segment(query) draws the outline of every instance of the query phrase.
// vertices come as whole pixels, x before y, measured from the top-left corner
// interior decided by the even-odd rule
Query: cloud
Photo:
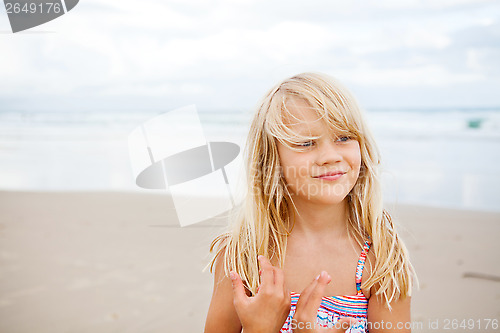
[[[345,1],[309,1],[305,7],[303,2],[235,1],[165,1],[156,0],[108,2],[100,0],[86,0],[70,13],[39,29],[56,33],[3,35],[0,69],[0,101],[25,99],[27,103],[52,96],[62,99],[82,97],[90,104],[107,96],[123,96],[113,107],[118,107],[132,97],[163,101],[167,99],[173,104],[191,100],[215,107],[249,105],[279,77],[303,70],[325,71],[366,92],[374,86],[390,89],[396,87],[446,89],[455,85],[465,85],[478,91],[485,85],[498,86],[500,5],[491,1],[372,1],[361,3]],[[391,99],[386,103],[405,103]]]

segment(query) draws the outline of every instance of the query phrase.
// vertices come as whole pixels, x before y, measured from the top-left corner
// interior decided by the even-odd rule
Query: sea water
[[[500,211],[500,109],[461,109],[365,110],[367,120],[381,152],[381,176],[385,199],[392,202],[472,209]],[[142,123],[153,117],[168,111],[37,112],[1,110],[0,115],[0,190],[83,191],[130,191],[163,193],[168,190],[147,190],[137,186],[132,172],[128,147],[128,134]],[[216,141],[234,142],[241,147],[240,156],[226,167],[232,189],[236,190],[236,183],[242,179],[242,155],[251,117],[251,110],[235,110],[215,111],[199,110],[198,114],[207,142]],[[195,195],[220,195],[215,190],[206,188],[197,188]],[[178,140],[191,140],[188,133],[178,135]]]

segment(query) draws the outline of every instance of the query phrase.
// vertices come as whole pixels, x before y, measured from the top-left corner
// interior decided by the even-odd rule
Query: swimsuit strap
[[[361,287],[361,283],[363,270],[367,254],[368,251],[371,245],[370,241],[368,240],[367,240],[364,245],[363,249],[359,258],[356,270],[356,285],[357,293],[358,295],[362,294]]]

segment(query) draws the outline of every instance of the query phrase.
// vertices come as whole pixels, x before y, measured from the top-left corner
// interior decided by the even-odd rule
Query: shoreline
[[[80,195],[129,195],[170,197],[172,193],[156,189],[152,190],[136,187],[129,189],[118,189],[114,190],[104,189],[53,189],[44,190],[38,189],[0,189],[0,196],[9,194],[18,195],[35,195],[42,194],[55,195],[59,194]],[[417,207],[451,211],[457,211],[472,212],[492,214],[500,214],[500,205],[494,209],[475,208],[465,207],[459,205],[445,204],[432,204],[409,202],[400,201],[384,200],[384,208],[399,207]],[[182,195],[186,197],[217,199],[221,197],[217,195],[206,195],[205,194],[196,196],[190,195]]]

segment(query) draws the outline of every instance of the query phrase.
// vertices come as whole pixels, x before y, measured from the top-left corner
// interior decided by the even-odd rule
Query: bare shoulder
[[[373,269],[375,265],[375,259],[374,251],[370,248],[368,251],[365,262],[362,275],[362,284],[369,279],[373,271]],[[372,291],[373,288],[363,288],[362,291],[366,298],[369,299],[371,295]]]
[[[399,298],[390,302],[391,310],[387,307],[381,296],[373,294],[369,302],[367,314],[369,323],[372,328],[370,328],[370,333],[386,332],[391,331],[389,332],[410,333],[411,331],[411,297]]]
[[[220,333],[232,333],[241,332],[242,327],[240,321],[233,304],[233,296],[232,283],[229,277],[225,275],[223,261],[224,263],[223,251],[215,262],[214,271],[214,284],[212,297],[208,311],[205,327],[205,333]]]
[[[391,332],[411,332],[411,297],[400,297],[391,300],[389,309],[382,295],[376,295],[376,291],[381,286],[377,283],[368,290],[366,289],[361,290],[369,300],[367,315],[368,315],[368,321],[374,329],[370,328],[370,332],[376,333],[381,332],[387,332],[389,327],[392,327]],[[362,278],[362,284],[371,277],[375,264],[376,257],[373,251],[369,251],[366,260]],[[380,323],[385,323],[385,326],[384,326]],[[374,327],[378,326],[380,329]]]

